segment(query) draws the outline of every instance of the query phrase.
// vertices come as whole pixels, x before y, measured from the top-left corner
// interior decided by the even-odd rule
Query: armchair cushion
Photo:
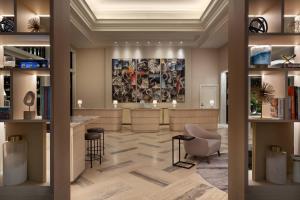
[[[206,129],[201,128],[199,125],[193,124],[186,124],[184,127],[184,131],[186,135],[190,135],[196,137],[196,138],[211,139],[221,140],[221,136],[215,132],[211,132],[206,130]]]
[[[206,157],[212,155],[216,153],[220,150],[221,142],[221,137],[218,133],[210,132],[204,129],[197,125],[193,124],[186,124],[184,128],[184,134],[186,135],[190,135],[195,137],[195,139],[190,141],[184,141],[184,146],[187,154],[188,154],[196,156],[204,156]]]

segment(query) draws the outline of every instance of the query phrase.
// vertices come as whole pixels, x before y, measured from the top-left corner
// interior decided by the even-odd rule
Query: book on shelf
[[[278,119],[285,119],[285,106],[286,98],[276,98],[272,99],[270,111],[271,117],[275,119],[275,118]]]
[[[300,120],[300,87],[293,86],[289,86],[288,89],[288,105],[288,119],[295,120]]]
[[[40,104],[41,114],[43,119],[48,119],[48,121],[51,117],[51,87],[49,86],[44,86],[40,88]]]

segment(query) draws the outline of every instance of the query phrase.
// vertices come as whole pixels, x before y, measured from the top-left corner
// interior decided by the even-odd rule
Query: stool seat
[[[104,129],[102,128],[91,128],[87,129],[88,134],[90,132],[92,132],[103,133],[104,131]]]
[[[99,133],[97,132],[89,132],[85,134],[85,140],[94,140],[102,138],[101,137]]]

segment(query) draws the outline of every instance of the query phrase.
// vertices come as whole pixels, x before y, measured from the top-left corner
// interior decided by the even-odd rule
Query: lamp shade
[[[177,105],[177,100],[172,100],[172,105]]]
[[[82,106],[83,101],[80,99],[78,99],[77,102],[79,108],[83,107]]]
[[[209,102],[211,107],[213,107],[215,105],[215,101],[214,100],[210,100]]]

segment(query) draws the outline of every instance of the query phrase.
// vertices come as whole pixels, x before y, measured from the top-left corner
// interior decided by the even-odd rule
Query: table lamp
[[[80,99],[78,99],[77,103],[79,108],[82,108],[82,103],[84,102]]]
[[[117,100],[113,100],[113,104],[114,108],[117,108],[118,104],[118,101]]]
[[[153,107],[157,107],[158,101],[157,100],[153,100]]]
[[[172,104],[174,108],[175,108],[177,104],[177,100],[172,100]]]
[[[209,102],[212,109],[214,107],[215,103],[215,101],[214,100],[210,100]]]

